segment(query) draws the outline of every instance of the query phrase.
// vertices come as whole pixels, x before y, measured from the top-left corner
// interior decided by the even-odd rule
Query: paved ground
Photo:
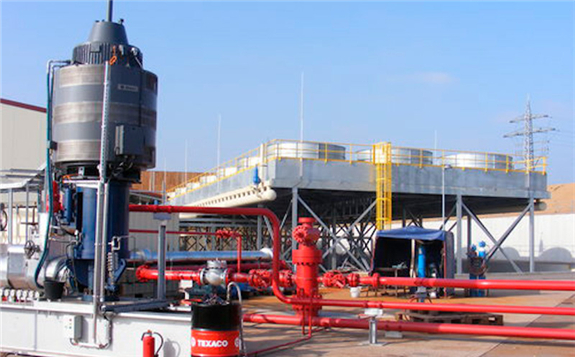
[[[266,354],[276,356],[376,356],[401,357],[405,356],[430,357],[440,356],[451,357],[472,357],[487,356],[491,357],[510,356],[575,356],[575,342],[565,342],[549,340],[514,339],[491,337],[483,337],[405,333],[402,339],[386,339],[383,332],[379,332],[379,341],[386,343],[382,346],[370,346],[363,344],[368,338],[367,331],[343,329],[333,329],[316,333],[311,340],[303,342]],[[434,303],[503,304],[516,305],[575,307],[575,296],[570,292],[549,292],[527,291],[522,292],[502,291],[491,291],[489,298],[465,298],[458,296],[451,299],[434,300]],[[301,329],[294,326],[278,326],[246,324],[245,331],[248,350],[252,351],[292,341],[301,338]],[[504,314],[504,323],[508,326],[525,326],[575,329],[575,317]],[[246,304],[247,312],[274,313],[292,313],[290,308],[278,303],[274,297],[260,297],[249,300]],[[541,274],[517,276],[509,274],[498,274],[490,278],[575,280],[575,274]],[[349,292],[345,290],[326,290],[322,292],[326,298],[349,298]],[[352,317],[363,311],[356,309],[324,309],[324,314],[342,312]],[[369,300],[405,301],[405,298],[386,297],[370,297]],[[386,319],[393,319],[395,311],[389,311]]]

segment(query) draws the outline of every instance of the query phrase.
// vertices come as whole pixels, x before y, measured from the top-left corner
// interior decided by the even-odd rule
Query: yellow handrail
[[[274,160],[292,159],[321,161],[325,163],[332,162],[345,162],[349,164],[369,163],[374,164],[377,160],[376,149],[378,144],[373,145],[365,144],[333,143],[324,142],[274,139],[231,160],[225,162],[219,166],[169,189],[170,197],[174,198],[215,183],[246,171],[259,165],[265,165]],[[411,166],[420,168],[431,167],[443,167],[448,165],[452,168],[465,170],[469,169],[480,170],[485,172],[496,171],[508,173],[515,172],[535,172],[546,176],[547,157],[541,156],[528,161],[518,156],[488,152],[436,149],[431,149],[390,146],[388,156],[391,164],[398,166]],[[295,146],[280,147],[286,144],[295,144]]]

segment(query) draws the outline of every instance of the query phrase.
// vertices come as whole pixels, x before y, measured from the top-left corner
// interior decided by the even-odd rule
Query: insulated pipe
[[[214,236],[218,234],[217,232],[211,232],[191,231],[166,231],[166,234],[173,235],[212,235]],[[129,232],[132,233],[157,234],[160,231],[156,230],[138,229],[137,229],[130,229]]]
[[[167,261],[171,263],[182,262],[204,262],[208,260],[216,260],[237,261],[237,250],[232,251],[173,251],[165,253]],[[269,262],[272,258],[270,253],[265,251],[242,251],[242,261],[265,261]],[[157,253],[145,249],[131,252],[130,259],[144,261],[157,260]]]
[[[271,269],[271,263],[241,263],[241,272],[249,271],[253,269]],[[171,266],[167,267],[167,270],[196,271],[206,268],[206,264],[200,264],[196,265]],[[233,273],[237,273],[237,267],[233,266],[228,266],[228,270]]]
[[[499,326],[472,325],[464,324],[446,324],[430,323],[387,321],[378,321],[377,326],[378,330],[443,334],[458,334],[469,335],[509,337],[575,340],[575,330],[544,328]],[[364,329],[369,329],[369,320],[363,319],[350,319],[319,317],[314,317],[310,320],[313,326]],[[244,314],[243,319],[244,322],[262,323],[293,325],[299,326],[306,322],[301,317],[295,316],[252,314]]]

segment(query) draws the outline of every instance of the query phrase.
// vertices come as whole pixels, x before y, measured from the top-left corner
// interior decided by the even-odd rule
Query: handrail
[[[169,189],[170,194],[168,201],[191,192],[216,183],[254,168],[264,166],[275,160],[293,159],[328,162],[342,162],[350,165],[359,164],[372,164],[378,159],[372,149],[373,145],[367,144],[336,143],[326,142],[274,139],[237,157]],[[430,167],[443,167],[447,165],[454,169],[491,171],[508,173],[512,172],[531,173],[546,175],[547,157],[541,156],[528,160],[516,155],[496,153],[458,150],[432,149],[392,146],[392,165],[397,166],[409,166],[421,168]]]

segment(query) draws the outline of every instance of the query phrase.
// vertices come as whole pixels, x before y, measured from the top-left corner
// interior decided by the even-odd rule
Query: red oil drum
[[[193,303],[192,308],[191,350],[191,357],[219,357],[238,356],[240,349],[240,338],[239,333],[241,308],[239,304],[226,302],[222,304],[215,304]]]

